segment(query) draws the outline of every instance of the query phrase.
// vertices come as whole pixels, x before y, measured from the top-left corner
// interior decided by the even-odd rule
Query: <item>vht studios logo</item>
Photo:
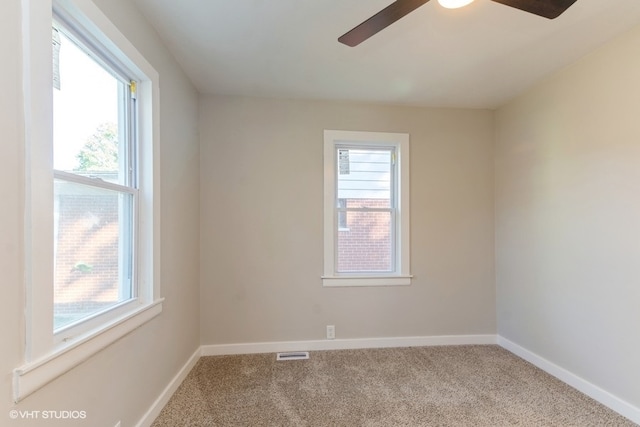
[[[8,412],[11,419],[76,419],[86,419],[87,416],[86,411],[68,410],[12,410]]]

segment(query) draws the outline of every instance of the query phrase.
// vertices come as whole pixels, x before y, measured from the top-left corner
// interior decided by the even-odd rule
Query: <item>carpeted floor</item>
[[[181,385],[154,423],[152,427],[203,426],[424,426],[581,426],[635,426],[631,422],[497,345],[480,346],[456,346],[330,351],[312,352],[309,360],[276,362],[274,354],[203,357]]]

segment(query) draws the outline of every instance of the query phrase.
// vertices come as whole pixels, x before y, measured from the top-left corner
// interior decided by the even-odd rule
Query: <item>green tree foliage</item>
[[[116,123],[109,122],[99,125],[93,135],[88,138],[85,144],[76,156],[79,165],[73,170],[78,171],[100,171],[105,172],[118,170],[118,132]]]

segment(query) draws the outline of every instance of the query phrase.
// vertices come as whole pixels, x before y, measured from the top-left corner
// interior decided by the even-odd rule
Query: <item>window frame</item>
[[[161,313],[163,300],[160,295],[160,222],[159,75],[152,66],[90,0],[22,0],[23,33],[29,35],[23,38],[23,72],[25,163],[25,324],[24,363],[13,371],[13,396],[16,403]],[[115,315],[106,317],[97,324],[56,339],[53,328],[53,185],[54,179],[52,137],[53,110],[52,77],[52,54],[51,31],[55,11],[57,20],[61,20],[66,27],[81,33],[85,42],[122,65],[137,83],[136,94],[139,105],[136,131],[140,151],[138,161],[138,237],[134,236],[134,245],[137,245],[138,292],[133,304],[123,304],[112,311]]]
[[[363,286],[403,286],[411,284],[410,261],[410,208],[409,197],[410,193],[409,150],[410,134],[400,133],[324,130],[324,273],[322,277],[323,287]],[[337,151],[340,146],[346,146],[368,148],[393,148],[395,152],[395,175],[392,179],[395,196],[395,226],[391,231],[393,236],[395,249],[394,270],[390,272],[373,272],[369,273],[349,272],[338,272],[336,265],[336,254],[337,234],[340,230],[337,221],[337,173],[336,169],[337,159]]]

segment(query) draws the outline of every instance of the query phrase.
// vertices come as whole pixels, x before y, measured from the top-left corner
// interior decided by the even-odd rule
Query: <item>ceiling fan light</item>
[[[437,1],[441,4],[440,5],[446,8],[453,9],[463,7],[469,4],[475,0],[439,0]]]

